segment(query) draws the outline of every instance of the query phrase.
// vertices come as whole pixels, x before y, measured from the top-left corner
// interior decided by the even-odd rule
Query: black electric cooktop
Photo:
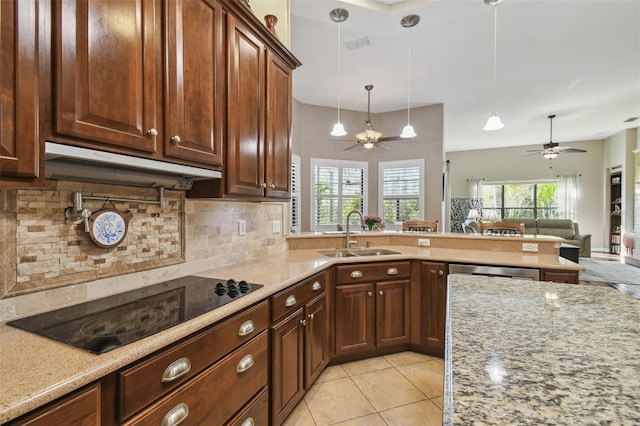
[[[186,276],[177,279],[92,301],[8,322],[8,324],[28,331],[60,341],[96,354],[100,354],[164,330],[198,316],[241,297],[264,286],[240,281],[192,276]]]

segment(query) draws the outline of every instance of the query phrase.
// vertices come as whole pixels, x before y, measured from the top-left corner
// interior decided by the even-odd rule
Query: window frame
[[[363,170],[362,194],[363,216],[367,214],[368,196],[368,173],[369,163],[366,161],[329,159],[312,157],[310,160],[310,198],[309,205],[310,231],[314,232],[331,231],[336,231],[337,225],[343,225],[347,217],[343,217],[343,197],[342,184],[341,179],[338,183],[338,192],[336,196],[338,200],[338,224],[319,225],[315,223],[316,207],[316,196],[315,189],[316,185],[315,178],[315,170],[316,166],[327,167],[337,167],[341,176],[343,168],[358,168]],[[350,194],[347,198],[354,198]]]
[[[385,199],[383,191],[384,191],[384,170],[389,169],[415,167],[419,167],[419,192],[418,196],[419,208],[419,218],[420,220],[424,218],[425,205],[425,185],[424,181],[425,171],[425,160],[422,158],[419,159],[401,160],[386,161],[378,162],[378,215],[382,217],[384,216],[384,203]],[[394,230],[402,230],[402,221],[397,221],[392,223],[385,222],[385,229]],[[413,198],[413,196],[405,195],[407,196],[393,197],[396,198]]]

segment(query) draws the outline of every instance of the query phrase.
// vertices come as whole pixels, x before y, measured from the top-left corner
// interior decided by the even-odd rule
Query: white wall
[[[488,182],[534,181],[544,179],[553,179],[562,174],[580,174],[581,196],[578,205],[577,220],[582,234],[592,234],[592,249],[602,249],[608,239],[608,231],[606,222],[605,189],[606,178],[603,164],[604,150],[604,140],[564,142],[560,144],[587,150],[587,153],[562,154],[552,161],[546,160],[539,154],[525,157],[527,150],[540,150],[542,145],[533,145],[503,148],[450,152],[446,154],[446,159],[450,161],[452,197],[468,197],[466,180],[470,178],[483,178]]]
[[[442,104],[411,109],[411,121],[418,135],[414,139],[388,142],[390,150],[355,148],[347,151],[343,149],[355,144],[354,140],[341,142],[333,140],[329,133],[337,119],[337,109],[304,104],[294,101],[293,110],[292,146],[294,153],[301,156],[302,218],[302,231],[310,231],[310,158],[323,158],[365,161],[369,163],[368,199],[367,214],[379,214],[377,193],[378,183],[378,162],[424,158],[425,162],[425,219],[440,219],[442,202],[443,122],[443,109]],[[383,132],[384,136],[394,136],[399,135],[407,121],[406,110],[380,114],[372,114],[371,118],[374,129]],[[349,134],[344,139],[351,137],[363,128],[367,113],[341,110],[341,120]]]

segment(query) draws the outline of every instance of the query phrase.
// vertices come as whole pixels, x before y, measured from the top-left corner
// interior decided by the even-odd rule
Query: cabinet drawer
[[[410,278],[410,261],[402,261],[400,262],[385,262],[361,264],[341,265],[336,266],[336,284],[354,283],[369,282],[382,280]]]
[[[100,412],[101,390],[100,384],[95,384],[63,398],[50,407],[39,410],[24,419],[11,424],[15,426],[20,425],[37,426],[60,425],[100,425]]]
[[[265,388],[249,402],[245,408],[231,419],[225,426],[257,426],[268,425],[268,388]]]
[[[142,425],[179,424],[183,418],[185,425],[222,425],[235,413],[240,409],[259,391],[268,384],[268,332],[266,331],[253,340],[239,348],[192,380],[154,404],[123,425]]]
[[[235,315],[210,329],[195,336],[187,341],[160,353],[124,371],[119,374],[120,384],[120,419],[127,418],[148,404],[192,377],[237,347],[257,335],[268,327],[269,321],[268,300],[254,307]]]
[[[301,306],[302,306],[313,297],[325,291],[326,277],[325,272],[321,272],[274,295],[272,299],[272,320],[274,321],[297,310]]]

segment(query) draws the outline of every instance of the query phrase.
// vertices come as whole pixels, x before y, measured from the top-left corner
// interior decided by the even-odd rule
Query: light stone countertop
[[[640,425],[640,302],[609,287],[536,282],[495,278],[449,275],[449,288],[443,424],[522,425],[579,425],[594,424]]]
[[[0,323],[0,424],[7,422],[96,380],[253,304],[336,263],[345,263],[413,259],[546,268],[572,270],[580,270],[584,267],[553,255],[541,254],[444,249],[401,246],[377,247],[398,251],[399,255],[335,259],[320,255],[316,249],[289,250],[279,254],[193,275],[223,278],[235,278],[265,285],[264,287],[237,300],[184,323],[101,355],[94,355],[86,351]]]

